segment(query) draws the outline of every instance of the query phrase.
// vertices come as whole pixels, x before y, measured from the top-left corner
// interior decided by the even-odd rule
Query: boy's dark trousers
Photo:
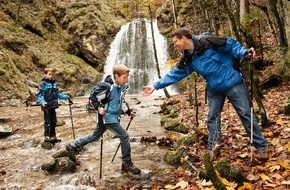
[[[47,109],[49,110],[44,110],[44,136],[55,137],[56,135],[55,129],[57,121],[56,114],[56,113],[55,109]]]

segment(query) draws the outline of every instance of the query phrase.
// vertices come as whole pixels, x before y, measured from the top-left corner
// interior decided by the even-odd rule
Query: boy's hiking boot
[[[140,174],[141,172],[141,170],[135,166],[133,164],[131,160],[127,161],[123,161],[122,164],[122,169],[121,167],[122,172],[126,173],[129,172],[133,173],[134,174]]]
[[[74,146],[70,144],[67,144],[66,146],[66,150],[69,154],[74,155],[78,154],[79,153],[78,148],[77,148]]]
[[[268,160],[269,157],[268,156],[267,148],[259,148],[261,149],[257,149],[256,152],[257,158],[260,160]]]
[[[61,142],[61,139],[59,139],[54,136],[52,137],[51,137],[50,141],[54,143]]]
[[[44,138],[44,142],[50,142],[50,137],[49,136],[45,136]]]
[[[75,149],[77,149],[75,147],[70,144],[67,144],[66,147],[66,151],[68,152],[68,156],[71,161],[76,162],[76,155],[77,153]]]

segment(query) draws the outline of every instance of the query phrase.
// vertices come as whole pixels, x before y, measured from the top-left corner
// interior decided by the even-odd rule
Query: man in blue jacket
[[[153,84],[153,86],[146,86],[142,95],[149,96],[155,89],[157,90],[178,82],[195,71],[204,77],[207,83],[206,89],[209,103],[208,122],[208,130],[209,134],[208,139],[208,149],[212,159],[216,154],[216,150],[219,150],[221,143],[221,113],[226,97],[231,102],[237,112],[248,135],[250,138],[251,132],[251,110],[247,92],[241,75],[234,67],[235,60],[240,60],[246,57],[246,58],[255,57],[256,53],[253,48],[247,49],[241,46],[239,42],[231,38],[223,38],[212,36],[208,36],[199,39],[191,35],[186,29],[180,28],[175,31],[172,35],[173,39],[174,47],[183,53],[183,56],[178,65]],[[266,145],[266,141],[260,130],[256,119],[254,117],[253,122],[253,144],[257,151],[257,156],[263,159],[267,158]]]

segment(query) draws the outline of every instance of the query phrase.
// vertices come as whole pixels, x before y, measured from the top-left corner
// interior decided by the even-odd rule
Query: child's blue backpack
[[[94,87],[91,91],[89,97],[89,101],[86,108],[88,113],[89,112],[93,111],[95,112],[97,111],[99,107],[104,107],[105,104],[109,102],[110,98],[110,95],[113,88],[113,85],[114,83],[112,78],[111,75],[109,75],[103,80],[105,81],[101,82],[94,86]]]

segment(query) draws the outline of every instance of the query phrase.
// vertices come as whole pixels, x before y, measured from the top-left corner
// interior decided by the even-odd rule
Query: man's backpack
[[[112,78],[111,75],[109,75],[103,80],[105,81],[101,82],[94,86],[94,87],[91,91],[89,97],[89,101],[87,105],[87,112],[93,111],[97,111],[99,107],[104,107],[105,104],[109,102],[110,98],[110,95],[113,88],[113,85],[114,83]]]
[[[247,79],[247,74],[243,65],[240,63],[244,61],[244,57],[242,60],[238,60],[232,57],[228,54],[218,49],[221,47],[225,47],[227,38],[221,37],[213,36],[208,32],[204,32],[197,36],[193,36],[192,38],[195,42],[194,48],[194,52],[199,56],[203,55],[207,49],[213,49],[219,51],[225,55],[230,57],[232,58],[234,63],[233,66],[237,71],[241,73],[244,78]],[[182,56],[177,65],[179,67],[184,67],[188,64],[191,63],[193,54],[192,52],[184,51]]]

